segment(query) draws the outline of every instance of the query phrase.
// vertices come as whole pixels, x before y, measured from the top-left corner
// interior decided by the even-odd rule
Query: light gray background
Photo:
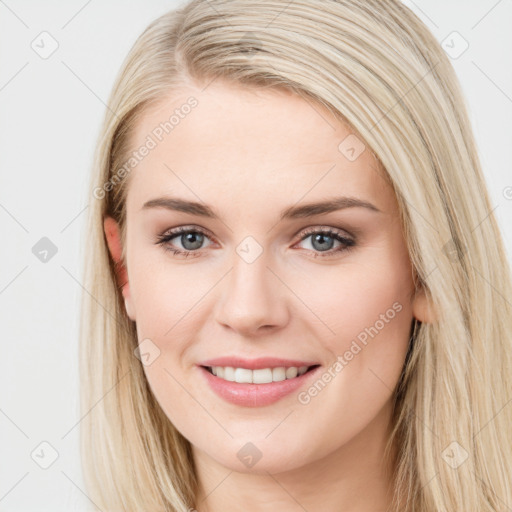
[[[176,1],[75,0],[66,2],[0,0],[0,223],[3,243],[0,253],[0,307],[3,329],[0,375],[0,461],[0,511],[25,512],[82,510],[92,505],[84,493],[79,462],[78,441],[79,430],[77,360],[78,307],[81,290],[80,277],[81,237],[87,204],[86,187],[95,142],[111,86],[123,59],[137,36],[151,20],[177,5]],[[405,2],[418,14],[441,42],[455,30],[469,43],[469,48],[453,62],[466,94],[492,201],[512,262],[512,128],[512,2],[508,0],[415,0]],[[42,59],[30,45],[45,30],[58,42],[58,48],[48,59]],[[46,264],[35,258],[31,248],[43,237],[48,237],[59,249]],[[48,469],[42,469],[35,461],[50,461],[51,451],[42,441],[50,442],[59,456]],[[457,52],[463,40],[446,40]]]

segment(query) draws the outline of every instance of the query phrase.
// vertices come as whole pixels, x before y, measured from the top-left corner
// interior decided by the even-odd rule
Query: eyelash
[[[342,243],[343,245],[335,249],[331,249],[328,251],[313,251],[314,258],[319,257],[323,258],[330,257],[338,253],[352,250],[356,245],[356,240],[342,236],[339,232],[330,228],[310,228],[301,233],[302,237],[299,242],[303,241],[311,235],[316,234],[321,234],[329,236]],[[200,256],[200,250],[184,250],[173,248],[169,245],[170,241],[179,235],[191,233],[199,233],[209,238],[208,234],[200,228],[187,226],[187,227],[182,226],[165,233],[157,236],[157,245],[162,245],[163,249],[172,253],[176,256],[183,256],[188,257],[194,253],[194,257]]]

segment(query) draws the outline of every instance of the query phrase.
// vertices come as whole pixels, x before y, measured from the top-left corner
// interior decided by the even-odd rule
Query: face
[[[295,469],[341,451],[369,431],[375,437],[387,432],[392,393],[404,364],[413,317],[428,322],[424,294],[414,294],[411,265],[402,233],[396,199],[375,159],[349,129],[318,105],[285,91],[252,91],[217,81],[202,91],[192,87],[163,100],[138,122],[132,140],[134,149],[142,146],[150,135],[157,143],[132,171],[127,195],[126,274],[128,282],[123,289],[128,315],[135,321],[147,379],[153,392],[170,421],[191,442],[196,455],[239,472],[278,472]],[[159,139],[153,133],[174,109],[180,109],[179,122]],[[113,258],[120,253],[115,221],[106,219],[105,228]],[[192,95],[197,101],[195,108],[181,108]],[[294,367],[304,367],[309,371],[294,378]],[[223,367],[216,376],[206,369],[209,365]]]

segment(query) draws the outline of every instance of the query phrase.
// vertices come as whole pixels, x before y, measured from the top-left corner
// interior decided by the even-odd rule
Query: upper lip
[[[317,365],[320,363],[309,361],[304,361],[287,359],[270,357],[262,357],[254,359],[245,359],[240,357],[228,356],[205,360],[198,365],[208,367],[216,366],[225,367],[244,368],[253,370],[258,369],[282,367],[301,367],[306,366],[308,367]]]

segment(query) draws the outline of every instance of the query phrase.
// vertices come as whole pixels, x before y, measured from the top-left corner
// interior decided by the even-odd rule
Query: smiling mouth
[[[299,377],[321,366],[317,364],[312,366],[292,367],[280,367],[256,369],[254,370],[244,368],[240,368],[216,366],[202,366],[210,373],[220,379],[230,382],[260,384],[264,384],[294,379]]]

